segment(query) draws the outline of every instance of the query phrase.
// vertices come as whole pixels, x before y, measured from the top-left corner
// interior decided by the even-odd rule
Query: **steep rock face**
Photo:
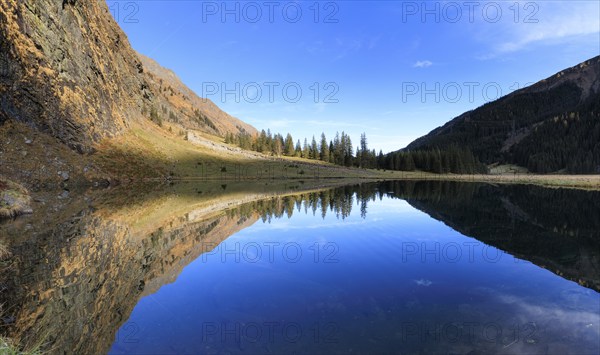
[[[165,118],[188,129],[194,129],[217,135],[223,136],[227,133],[241,133],[258,134],[257,130],[252,126],[230,115],[223,111],[209,99],[200,97],[183,83],[179,77],[173,71],[163,67],[153,59],[138,53],[140,59],[143,65],[149,81],[158,94],[156,100],[164,109],[163,113]]]
[[[143,66],[130,46],[126,37],[112,17],[104,1],[7,0],[0,3],[0,87],[0,124],[10,118],[25,123],[37,130],[48,133],[79,152],[92,152],[94,144],[103,138],[113,136],[127,127],[128,121],[141,117],[141,107],[153,97],[143,74]]]
[[[47,133],[80,153],[91,153],[97,148],[95,144],[106,138],[113,137],[127,129],[134,120],[149,124],[169,121],[184,130],[193,129],[220,136],[230,133],[246,132],[255,135],[256,129],[220,110],[214,103],[200,98],[182,83],[176,75],[149,58],[139,56],[131,47],[125,34],[114,20],[104,0],[5,0],[0,3],[0,124],[10,119],[24,123],[36,131]],[[151,74],[145,70],[145,66],[151,69]]]

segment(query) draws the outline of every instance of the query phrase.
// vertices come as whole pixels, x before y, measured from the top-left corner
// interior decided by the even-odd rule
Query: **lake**
[[[242,354],[347,353],[576,354],[599,354],[600,346],[600,192],[519,185],[499,185],[434,181],[399,181],[335,186],[331,181],[320,185],[294,181],[279,183],[183,183],[172,186],[103,190],[44,192],[36,203],[36,214],[0,224],[0,234],[10,247],[14,258],[4,262],[0,285],[4,332],[21,343],[54,353],[166,354],[171,353]]]

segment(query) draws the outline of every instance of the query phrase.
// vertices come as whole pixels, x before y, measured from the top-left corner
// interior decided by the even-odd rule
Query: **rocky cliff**
[[[79,152],[91,152],[95,143],[106,137],[111,137],[127,128],[129,120],[141,119],[141,107],[152,100],[153,95],[143,74],[143,66],[130,46],[127,38],[112,17],[104,1],[7,0],[0,3],[0,68],[0,123],[10,119],[25,123],[36,130],[48,133]]]
[[[12,120],[24,123],[35,131],[47,133],[80,153],[91,153],[97,149],[97,143],[126,131],[134,121],[152,125],[149,119],[160,121],[167,120],[186,129],[195,129],[218,135],[243,131],[256,132],[254,128],[226,114],[211,102],[201,100],[177,78],[149,58],[143,57],[143,62],[131,47],[126,36],[114,20],[105,1],[59,0],[3,0],[0,4],[0,124]],[[152,68],[152,74],[145,71],[144,64]]]

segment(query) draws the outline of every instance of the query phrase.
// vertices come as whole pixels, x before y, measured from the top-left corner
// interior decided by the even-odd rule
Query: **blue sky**
[[[107,0],[111,12],[128,36],[133,48],[155,59],[164,66],[174,70],[184,82],[201,96],[210,98],[225,111],[261,129],[292,134],[295,139],[316,136],[323,132],[331,139],[338,130],[350,133],[356,145],[362,132],[366,132],[370,147],[386,152],[398,149],[463,112],[600,54],[600,1],[388,1],[215,1],[177,0],[117,1]]]

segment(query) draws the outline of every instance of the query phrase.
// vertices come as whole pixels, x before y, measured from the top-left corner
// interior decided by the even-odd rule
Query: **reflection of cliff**
[[[246,182],[223,184],[194,182],[141,192],[130,189],[79,193],[38,194],[34,208],[36,214],[0,225],[0,236],[14,255],[9,270],[0,263],[0,323],[10,324],[1,330],[25,346],[43,343],[42,349],[55,353],[100,353],[108,350],[118,330],[128,318],[140,298],[175,280],[186,265],[231,235],[257,221],[293,215],[298,210],[324,216],[329,212],[342,219],[350,214],[354,205],[364,217],[368,211],[368,202],[384,195],[406,199],[409,203],[467,236],[471,236],[596,290],[600,290],[600,192],[548,189],[529,186],[502,186],[449,182],[403,181],[338,187],[329,190],[316,186],[299,188],[285,183],[280,186],[250,185]]]
[[[13,236],[24,238],[13,243],[13,253],[17,256],[9,272],[4,272],[0,281],[8,289],[1,294],[6,316],[14,319],[14,323],[9,329],[9,337],[29,347],[42,342],[42,349],[57,353],[101,353],[107,351],[114,339],[116,331],[128,317],[133,308],[141,297],[154,292],[163,285],[174,281],[184,267],[206,250],[208,246],[213,247],[234,233],[252,224],[258,219],[258,215],[241,217],[234,213],[216,212],[193,221],[188,215],[165,218],[163,226],[148,233],[115,219],[104,218],[92,207],[83,207],[80,212],[62,220],[52,228],[32,233],[26,231],[32,224],[21,223],[10,231],[7,225],[5,231]]]
[[[420,182],[407,193],[405,184],[399,195],[404,198],[414,207],[423,211],[465,235],[470,236],[551,271],[563,277],[577,282],[582,285],[600,291],[600,216],[600,193],[580,190],[548,189],[532,186],[517,185],[497,186],[477,184],[461,184],[449,182]]]
[[[294,206],[304,200],[307,208],[317,209],[319,196],[329,196],[324,187],[340,185],[344,182],[315,182],[306,184],[282,182],[251,184],[247,182],[195,182],[164,186],[150,185],[94,191],[59,192],[37,192],[33,207],[35,213],[8,223],[0,223],[0,239],[9,246],[13,256],[8,270],[0,263],[0,323],[2,332],[27,349],[41,344],[41,350],[53,353],[101,353],[107,351],[115,338],[115,333],[127,319],[141,297],[155,292],[162,286],[175,280],[183,268],[204,252],[209,251],[232,234],[253,224],[261,217],[266,219],[292,213]],[[342,208],[332,201],[334,209]],[[348,205],[340,199],[340,206]]]

